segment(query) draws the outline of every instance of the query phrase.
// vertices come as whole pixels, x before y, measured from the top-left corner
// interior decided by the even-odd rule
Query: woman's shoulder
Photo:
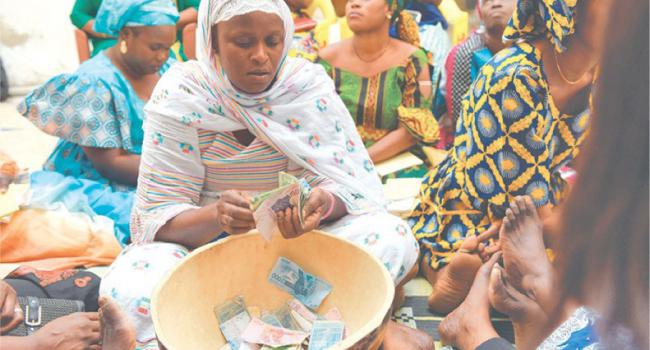
[[[487,79],[487,83],[491,85],[498,84],[505,82],[513,82],[516,80],[522,81],[531,87],[546,86],[540,64],[540,59],[539,54],[533,46],[529,44],[515,44],[502,50],[492,57],[482,68],[476,80],[483,80]]]
[[[329,45],[319,51],[319,62],[325,62],[331,66],[337,66],[341,57],[345,56],[344,54],[346,49],[350,44],[350,38],[345,40]]]

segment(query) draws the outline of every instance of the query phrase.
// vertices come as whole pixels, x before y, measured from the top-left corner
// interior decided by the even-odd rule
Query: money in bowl
[[[363,249],[335,236],[319,231],[314,231],[292,240],[286,240],[276,234],[271,242],[267,242],[256,232],[230,237],[197,249],[166,275],[156,289],[152,301],[152,315],[159,342],[169,350],[180,350],[223,349],[228,343],[220,327],[219,310],[234,300],[244,300],[249,310],[278,310],[295,301],[297,297],[281,287],[271,276],[281,263],[291,262],[331,287],[324,299],[315,301],[320,304],[316,309],[310,296],[298,299],[309,305],[314,314],[321,315],[336,308],[345,326],[345,338],[330,349],[377,349],[381,343],[394,295],[394,285],[390,276],[379,260]]]

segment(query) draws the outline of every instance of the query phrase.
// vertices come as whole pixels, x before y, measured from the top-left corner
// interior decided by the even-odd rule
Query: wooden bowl
[[[234,236],[202,247],[194,251],[164,277],[154,292],[152,303],[152,317],[159,342],[169,350],[193,349],[218,349],[226,343],[213,310],[217,306],[238,295],[243,295],[248,307],[253,306],[268,310],[275,310],[292,297],[270,283],[266,280],[279,256],[283,256],[293,261],[309,272],[329,282],[333,287],[331,294],[325,299],[318,312],[322,314],[334,306],[340,310],[349,333],[346,339],[333,349],[377,349],[382,342],[384,329],[389,319],[391,305],[394,295],[394,284],[389,274],[380,261],[365,250],[351,243],[324,232],[315,231],[288,241],[277,235],[269,244],[256,233]]]

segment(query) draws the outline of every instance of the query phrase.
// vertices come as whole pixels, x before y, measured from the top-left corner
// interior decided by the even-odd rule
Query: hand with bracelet
[[[283,237],[289,239],[296,238],[307,232],[317,229],[323,221],[334,221],[346,214],[346,210],[344,205],[339,198],[330,192],[316,187],[312,191],[303,208],[303,224],[300,223],[298,212],[298,208],[294,207],[276,213],[278,227]]]

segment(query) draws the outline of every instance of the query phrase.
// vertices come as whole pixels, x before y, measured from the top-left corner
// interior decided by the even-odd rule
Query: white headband
[[[225,1],[222,6],[213,7],[213,12],[210,17],[213,19],[213,24],[226,21],[236,16],[243,15],[253,12],[258,11],[274,14],[282,18],[281,11],[278,2],[280,0],[269,0],[265,1],[253,0],[231,0],[229,1]]]

